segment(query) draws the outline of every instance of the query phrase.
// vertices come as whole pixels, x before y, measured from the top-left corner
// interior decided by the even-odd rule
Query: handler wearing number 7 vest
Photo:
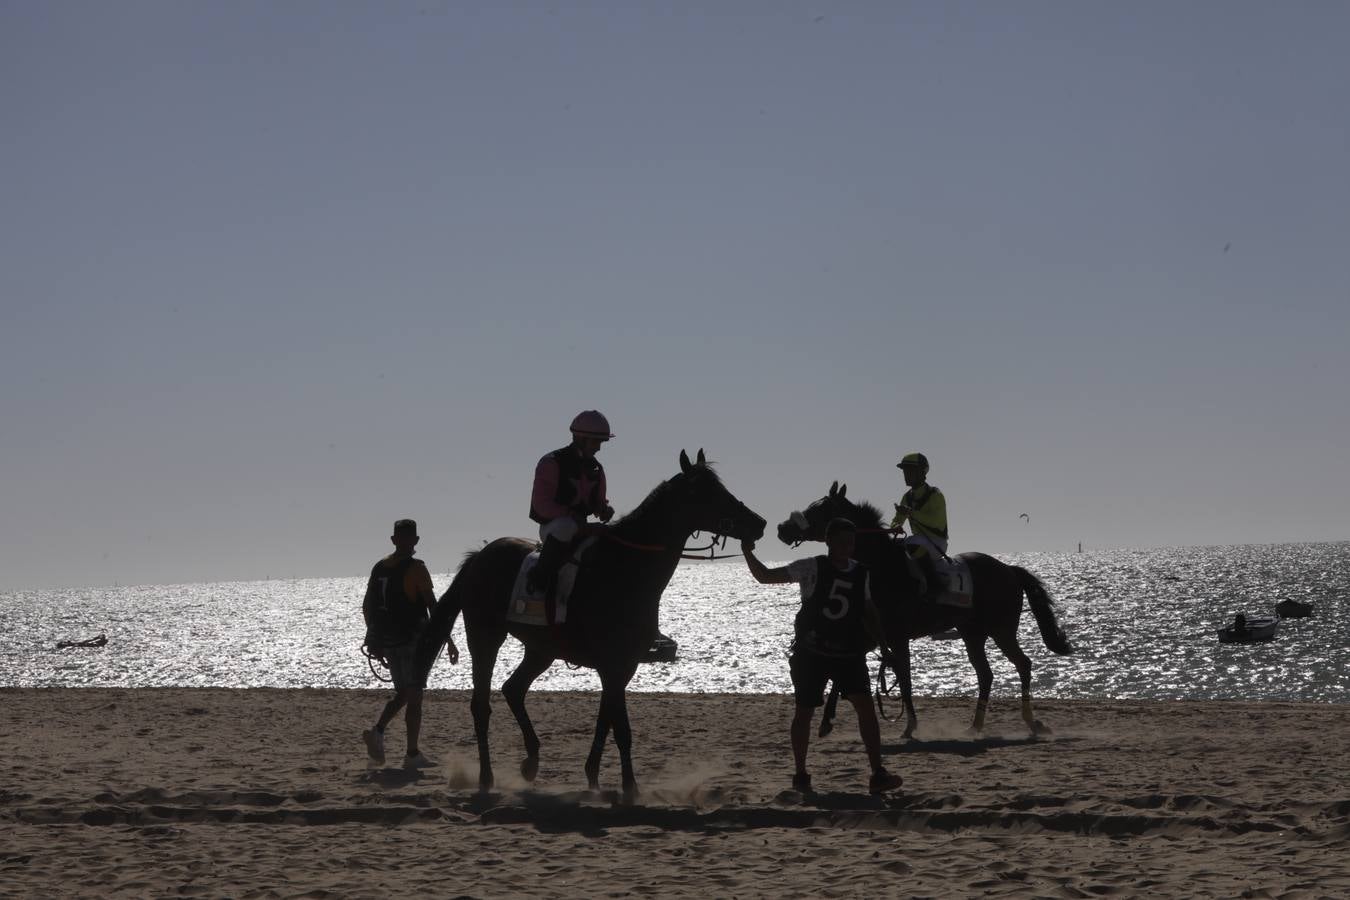
[[[752,576],[762,584],[800,584],[802,603],[795,620],[795,636],[788,664],[794,689],[795,710],[790,731],[795,768],[792,786],[799,791],[811,791],[811,778],[805,765],[814,709],[823,705],[825,684],[832,679],[857,712],[859,731],[871,766],[870,793],[877,794],[899,788],[902,778],[887,771],[882,764],[879,727],[871,696],[866,653],[873,643],[880,645],[884,654],[889,654],[871,593],[867,567],[852,558],[857,529],[851,520],[836,517],[826,527],[827,555],[794,561],[786,566],[769,569],[753,554],[754,542],[742,541],[742,550]]]

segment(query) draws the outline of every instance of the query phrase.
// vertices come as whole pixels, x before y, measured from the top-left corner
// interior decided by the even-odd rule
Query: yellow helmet
[[[929,462],[924,454],[915,452],[905,455],[897,465],[900,469],[913,468],[919,469],[922,473],[927,473],[929,469]]]

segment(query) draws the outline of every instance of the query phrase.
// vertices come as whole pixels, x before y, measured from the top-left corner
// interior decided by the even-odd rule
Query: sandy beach
[[[866,764],[850,710],[832,736],[812,744],[813,796],[789,790],[788,696],[636,694],[629,699],[641,796],[629,806],[619,799],[617,752],[607,751],[600,794],[587,792],[581,768],[593,725],[595,695],[538,693],[530,705],[544,744],[538,781],[528,789],[518,775],[520,736],[502,700],[494,700],[493,743],[499,786],[480,794],[467,697],[458,691],[429,694],[422,747],[442,765],[419,773],[368,766],[359,732],[373,721],[386,695],[379,691],[155,689],[3,689],[0,779],[0,894],[7,896],[387,896],[412,892],[440,896],[1017,896],[1078,897],[1105,895],[1333,897],[1350,895],[1350,711],[1343,705],[1217,702],[1042,702],[1036,710],[1054,734],[1033,741],[1022,732],[1014,702],[996,699],[984,737],[966,736],[969,701],[919,698],[923,740],[902,741],[898,725],[883,725],[889,767],[906,779],[901,792],[881,799],[866,794]],[[401,716],[390,730],[390,761],[399,760],[404,742]]]

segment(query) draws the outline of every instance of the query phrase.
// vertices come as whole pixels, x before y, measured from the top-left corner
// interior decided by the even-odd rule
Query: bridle
[[[789,545],[794,548],[809,540],[816,540],[808,537],[813,527],[802,511],[791,512],[787,520],[797,527],[801,536]],[[905,533],[902,525],[888,528],[856,528],[854,534],[874,534],[901,535]]]
[[[712,541],[706,546],[681,548],[679,559],[698,560],[714,560],[732,558],[739,554],[729,554],[719,555],[715,553],[715,549],[724,549],[727,539],[727,532],[731,530],[732,524],[729,519],[718,524],[722,530],[713,533]],[[667,552],[671,549],[663,545],[643,544],[629,541],[608,530],[601,532],[602,537],[627,548],[644,552]],[[702,531],[695,531],[693,537],[698,538]],[[708,555],[700,555],[706,552]]]

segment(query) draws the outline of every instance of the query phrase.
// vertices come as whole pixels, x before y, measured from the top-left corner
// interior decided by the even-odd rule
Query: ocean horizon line
[[[229,577],[201,580],[176,580],[91,584],[61,584],[15,587],[0,587],[0,596],[45,591],[87,591],[118,590],[216,584],[220,585],[307,581],[367,577],[365,569],[353,574],[319,574],[249,577]],[[993,556],[1052,555],[1070,555],[1101,553],[1154,552],[1167,549],[1186,550],[1248,548],[1334,546],[1350,544],[1350,538],[1339,539],[1181,544],[1138,544],[1118,546],[1084,546],[1082,550],[988,550],[958,549],[955,553],[980,552]],[[684,562],[719,565],[738,564],[738,559],[694,560]],[[431,569],[432,578],[451,578],[457,570]],[[781,560],[798,559],[800,551],[782,555]],[[776,552],[764,561],[775,562],[781,559]],[[798,551],[812,544],[798,546]]]

